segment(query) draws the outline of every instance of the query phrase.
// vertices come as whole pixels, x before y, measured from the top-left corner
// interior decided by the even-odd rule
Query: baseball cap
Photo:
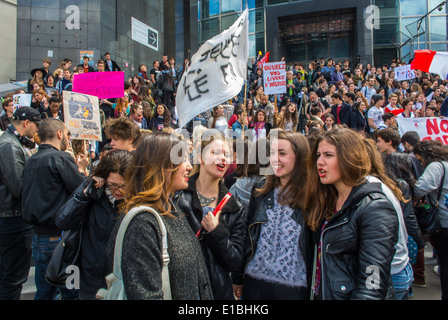
[[[24,106],[16,110],[16,111],[13,115],[13,119],[16,120],[28,120],[36,123],[39,124],[41,120],[41,115],[38,111],[33,108]]]

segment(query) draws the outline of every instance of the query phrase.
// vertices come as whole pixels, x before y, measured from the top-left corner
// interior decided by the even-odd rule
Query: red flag
[[[264,63],[269,63],[269,54],[271,53],[267,52],[263,58],[258,62],[257,67],[262,67]]]

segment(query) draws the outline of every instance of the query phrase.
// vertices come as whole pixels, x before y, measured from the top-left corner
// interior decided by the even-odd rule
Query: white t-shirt
[[[378,127],[379,125],[384,124],[383,119],[382,121],[382,116],[384,113],[384,112],[383,108],[378,108],[374,106],[368,110],[367,117],[369,119],[373,119],[373,123]],[[370,132],[374,132],[375,130],[374,128],[370,128]]]

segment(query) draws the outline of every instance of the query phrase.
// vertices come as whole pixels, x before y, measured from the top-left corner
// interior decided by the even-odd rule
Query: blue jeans
[[[392,275],[392,280],[395,292],[396,300],[408,300],[408,295],[410,287],[411,288],[413,280],[413,271],[412,267],[409,262],[406,267],[401,271],[399,273],[395,274]]]
[[[79,300],[79,290],[70,290],[64,287],[53,286],[45,280],[45,274],[53,252],[60,240],[50,240],[50,238],[34,235],[32,245],[32,254],[36,265],[35,268],[35,281],[36,289],[37,289],[34,300],[56,300],[60,298],[63,300]]]

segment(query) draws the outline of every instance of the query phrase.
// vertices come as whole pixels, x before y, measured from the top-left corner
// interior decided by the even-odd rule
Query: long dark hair
[[[431,162],[438,161],[448,161],[448,150],[440,141],[436,140],[425,140],[417,143],[413,149],[413,153],[421,157],[423,161],[423,167],[427,167]]]
[[[291,178],[283,188],[279,191],[278,198],[280,203],[288,205],[293,208],[302,208],[303,204],[303,194],[306,183],[306,160],[310,155],[310,148],[307,139],[301,133],[293,132],[288,132],[280,129],[276,129],[270,133],[270,145],[274,139],[289,141],[295,156],[295,163]],[[280,178],[279,178],[274,175],[268,175],[264,186],[260,189],[256,190],[258,195],[266,195],[276,188],[281,186]],[[276,136],[272,134],[276,132]]]

